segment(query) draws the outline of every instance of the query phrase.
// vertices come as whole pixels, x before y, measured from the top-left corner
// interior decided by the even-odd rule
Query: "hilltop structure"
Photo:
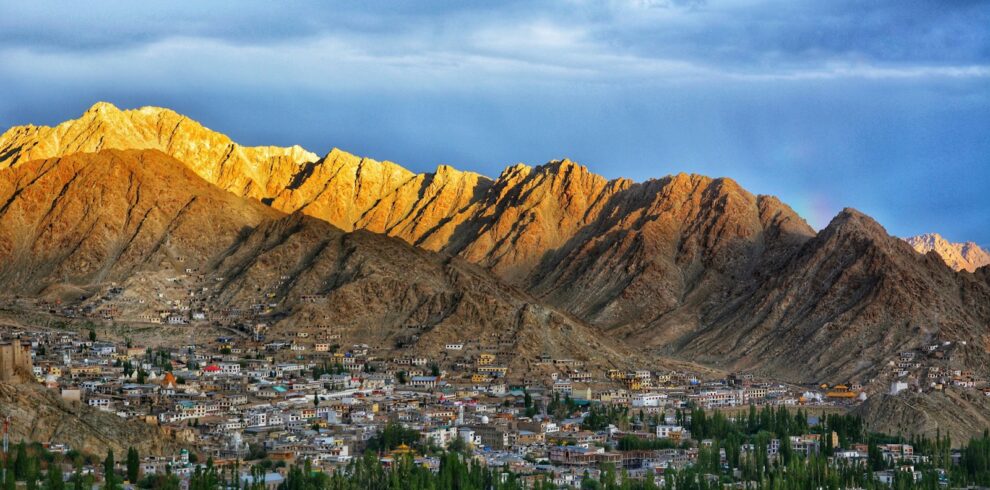
[[[30,350],[30,346],[16,340],[14,341],[4,342],[0,343],[0,382],[5,383],[21,383],[31,379],[32,365]]]

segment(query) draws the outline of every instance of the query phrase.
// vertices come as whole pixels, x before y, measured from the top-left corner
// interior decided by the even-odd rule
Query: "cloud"
[[[800,68],[809,70],[826,63],[857,65],[977,66],[990,64],[990,6],[985,2],[880,1],[876,2],[789,0],[725,0],[718,2],[674,0],[519,2],[473,2],[411,1],[394,3],[302,2],[276,7],[266,2],[161,2],[135,8],[130,2],[106,1],[80,8],[69,2],[4,2],[0,7],[0,49],[27,49],[37,52],[87,53],[138,49],[176,39],[204,39],[223,44],[273,46],[333,39],[384,58],[412,50],[425,51],[433,58],[484,57],[547,65],[564,56],[573,69],[577,57],[587,56],[587,66],[605,57],[699,66],[720,71],[753,72]]]
[[[990,78],[990,64],[933,64],[835,59],[783,62],[771,65],[727,64],[681,56],[650,55],[605,42],[592,29],[543,19],[503,24],[482,23],[465,32],[424,34],[421,27],[393,33],[386,38],[376,33],[326,32],[306,37],[242,43],[223,38],[170,35],[153,41],[82,51],[68,51],[18,45],[0,47],[4,61],[0,71],[7,79],[99,84],[124,81],[151,86],[166,84],[224,85],[258,89],[273,86],[319,91],[417,91],[502,91],[521,86],[580,83],[655,86],[680,83],[772,82],[855,79]]]

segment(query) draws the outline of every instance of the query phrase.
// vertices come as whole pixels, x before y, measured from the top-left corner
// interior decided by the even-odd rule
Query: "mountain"
[[[265,219],[272,219],[281,214],[256,201],[243,199],[206,183],[185,165],[159,151],[147,150],[105,150],[98,153],[78,153],[63,157],[23,162],[3,172],[0,186],[0,281],[8,290],[35,293],[59,284],[87,285],[123,280],[142,270],[204,268],[209,258]]]
[[[854,209],[845,209],[812,239],[804,243],[791,259],[765,271],[760,286],[753,292],[708,310],[703,320],[708,326],[681,339],[681,354],[728,368],[756,369],[804,382],[858,379],[866,382],[887,372],[885,366],[896,353],[915,349],[934,342],[970,342],[981,347],[968,347],[960,353],[972,369],[990,365],[985,347],[990,316],[990,284],[985,277],[956,274],[933,255],[917,255],[906,242],[889,235],[876,221]]]
[[[22,163],[0,173],[0,283],[5,291],[55,296],[60,299],[87,297],[113,283],[142,298],[153,298],[179,279],[194,289],[210,291],[203,308],[246,310],[259,303],[277,303],[273,317],[276,329],[301,329],[330,318],[345,340],[440,353],[445,343],[480,339],[521,362],[545,353],[606,365],[629,364],[636,354],[621,343],[605,337],[582,322],[542,304],[523,291],[501,282],[486,270],[459,259],[422,250],[397,239],[363,231],[347,233],[323,221],[297,213],[288,216],[252,199],[240,198],[205,181],[179,161],[156,150],[106,150]],[[153,301],[130,301],[122,314],[135,319],[157,307]]]
[[[955,270],[964,270],[972,273],[978,268],[990,264],[990,253],[973,242],[959,243],[949,242],[937,233],[930,233],[904,239],[919,253],[924,254],[934,251],[951,267]]]
[[[626,179],[608,180],[567,159],[536,167],[513,165],[494,180],[442,166],[433,174],[412,174],[393,164],[360,159],[335,150],[318,163],[303,185],[289,190],[273,202],[273,206],[288,212],[297,210],[347,229],[362,229],[398,237],[424,249],[456,255],[494,271],[500,278],[594,323],[608,327],[652,322],[689,304],[702,303],[715,289],[720,291],[760,270],[760,264],[781,261],[815,233],[796,213],[773,197],[751,195],[732,181],[683,174],[638,184]],[[292,202],[299,194],[309,197]]]
[[[260,199],[270,198],[283,188],[308,164],[317,160],[317,156],[297,146],[288,148],[272,147],[244,147],[233,142],[225,135],[209,130],[197,122],[167,109],[151,107],[123,111],[105,101],[92,106],[80,118],[64,122],[54,127],[28,125],[12,127],[0,136],[0,168],[15,167],[24,162],[84,152],[94,152],[104,149],[157,149],[182,161],[195,173],[209,182],[238,195]]]
[[[392,162],[362,158],[335,148],[321,159],[293,148],[251,152],[181,116],[175,139],[131,121],[174,114],[162,108],[122,111],[100,103],[79,119],[48,129],[14,128],[1,137],[0,203],[0,287],[19,294],[88,299],[110,282],[147,297],[180,279],[204,294],[197,306],[224,312],[266,307],[273,330],[290,333],[332,324],[343,341],[425,353],[440,353],[445,342],[470,340],[503,353],[523,379],[541,368],[528,361],[543,353],[577,359],[601,367],[694,361],[717,369],[754,372],[797,383],[862,381],[871,397],[887,390],[899,353],[934,344],[952,344],[951,367],[983,372],[990,367],[990,267],[958,274],[935,253],[920,254],[867,215],[846,208],[818,233],[777,197],[751,194],[731,179],[679,174],[641,182],[605,178],[566,158],[537,166],[514,164],[493,179],[441,165],[432,173],[414,173]],[[122,135],[145,142],[170,141],[162,147],[107,151],[101,142],[129,145]],[[896,397],[868,408],[883,413],[900,410],[902,399]],[[134,300],[122,314],[134,319],[153,306]],[[214,140],[227,142],[238,158],[214,155]]]
[[[10,202],[0,210],[0,223],[28,223],[26,218],[6,219],[25,198],[65,194],[70,185],[86,184],[85,192],[102,192],[87,201],[130,202],[113,217],[69,210],[65,218],[59,200],[31,228],[0,237],[0,253],[7,247],[20,259],[45,258],[26,267],[16,260],[0,271],[0,279],[37,291],[72,274],[93,281],[129,277],[137,263],[126,255],[176,268],[181,257],[184,267],[219,274],[216,251],[227,246],[230,257],[266,256],[268,249],[242,249],[262,225],[286,214],[302,214],[332,225],[320,233],[285,232],[317,226],[312,219],[279,230],[288,237],[306,236],[313,258],[273,259],[285,270],[265,276],[272,285],[283,275],[297,285],[309,266],[288,267],[287,263],[303,263],[331,250],[329,236],[360,230],[397,238],[418,248],[482,267],[519,293],[652,353],[702,359],[732,369],[763,369],[796,381],[813,381],[826,377],[874,375],[885,357],[927,338],[975,334],[988,316],[980,304],[986,282],[977,277],[963,278],[913,251],[866,216],[848,209],[818,234],[788,206],[772,196],[752,195],[731,179],[679,174],[638,183],[627,179],[606,179],[567,158],[534,167],[522,164],[510,165],[495,179],[441,165],[433,173],[413,173],[392,162],[361,158],[335,148],[320,160],[297,148],[280,150],[301,156],[258,178],[246,188],[266,190],[255,194],[216,175],[257,176],[258,163],[246,157],[223,160],[210,151],[221,141],[230,148],[241,148],[227,138],[166,109],[148,108],[125,112],[102,102],[78,119],[49,129],[13,128],[1,138],[12,173],[5,179]],[[87,157],[25,162],[34,151],[71,152],[93,148],[94,141],[142,147],[159,140],[174,160],[145,152],[122,159],[147,159],[145,173],[165,169],[194,191],[180,195],[158,183],[173,177],[149,174],[143,176],[143,197],[120,183],[139,170],[86,164],[79,181],[69,178]],[[279,291],[281,298],[322,290],[312,285],[305,290]],[[69,222],[70,228],[54,241],[52,225]],[[208,184],[265,202],[238,200]],[[239,285],[235,281],[226,288],[263,289],[264,284]],[[354,250],[381,247],[383,242],[362,242]],[[37,176],[45,186],[21,190]],[[49,167],[59,167],[65,178],[47,175]],[[827,348],[838,334],[842,349]],[[231,208],[222,221],[213,210]],[[106,229],[122,237],[107,243]],[[98,158],[122,161],[118,152]],[[159,205],[148,196],[170,196]]]
[[[222,140],[228,148],[241,148],[228,139],[166,109],[148,108],[123,112],[106,103],[98,103],[79,119],[51,128],[15,127],[0,137],[5,162],[16,167],[28,157],[51,153],[66,154],[113,146],[144,148],[165,140],[164,149],[205,180],[244,197],[258,197],[281,212],[311,215],[346,231],[362,229],[393,236],[428,250],[455,255],[494,271],[501,279],[604,327],[654,322],[663,315],[695,316],[690,307],[721,293],[760,269],[759,263],[782,259],[815,233],[796,213],[772,197],[750,195],[731,180],[682,175],[637,184],[627,179],[608,180],[567,159],[536,167],[519,164],[510,166],[495,180],[442,165],[433,173],[415,174],[393,163],[361,158],[336,149],[318,161],[278,167],[278,172],[242,183],[246,175],[256,175],[257,163],[247,158],[221,160],[209,151],[197,153],[196,148],[215,149]]]

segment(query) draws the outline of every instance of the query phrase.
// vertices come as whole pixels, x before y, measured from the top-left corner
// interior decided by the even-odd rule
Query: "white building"
[[[657,426],[656,433],[657,431],[657,437],[661,439],[669,439],[673,437],[678,438],[682,438],[686,430],[682,426],[676,425],[670,425],[662,424]]]

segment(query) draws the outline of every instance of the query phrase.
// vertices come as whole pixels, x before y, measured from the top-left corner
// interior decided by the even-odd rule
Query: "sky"
[[[566,156],[605,176],[643,180],[681,172],[731,177],[753,193],[777,195],[819,229],[845,206],[868,213],[898,237],[936,231],[952,241],[990,242],[990,1],[702,0],[544,1],[251,2],[152,2],[0,2],[0,128],[29,123],[51,125],[78,116],[97,100],[109,101],[124,109],[149,105],[169,107],[248,145],[300,145],[321,155],[335,146],[359,155],[393,161],[415,171],[431,171],[440,163],[493,176],[517,161],[535,165]]]

